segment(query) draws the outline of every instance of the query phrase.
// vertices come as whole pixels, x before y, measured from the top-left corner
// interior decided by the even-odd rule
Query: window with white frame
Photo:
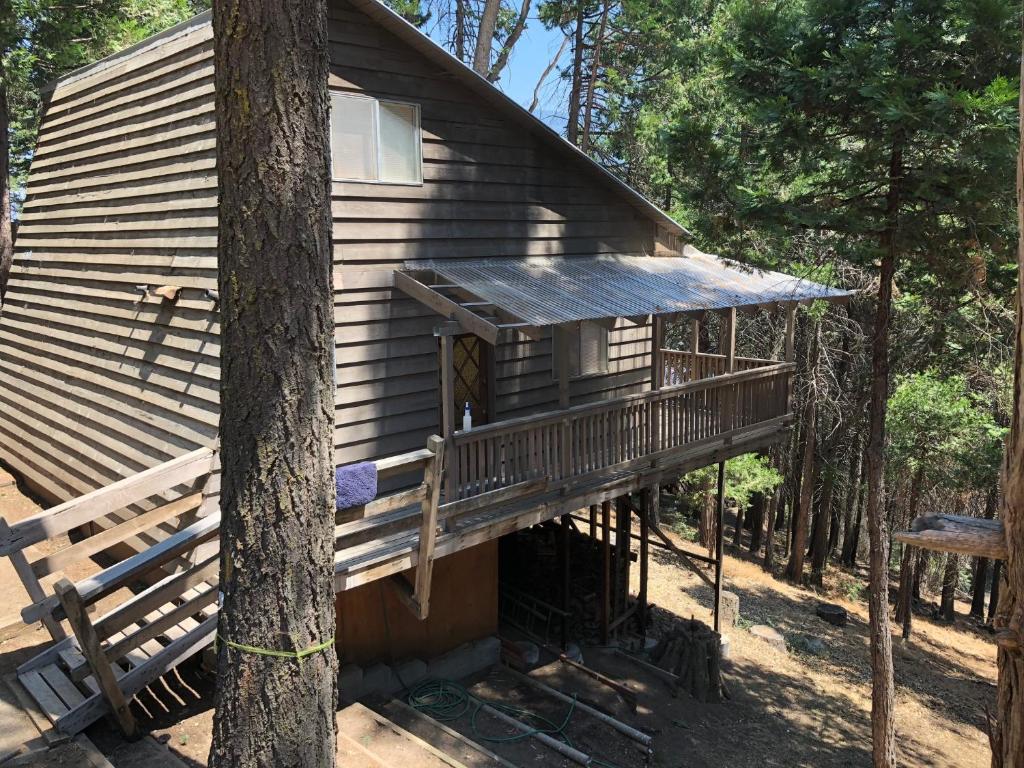
[[[362,95],[331,92],[332,158],[332,175],[335,180],[361,181],[400,184],[422,184],[420,114],[419,105],[377,99]]]
[[[609,332],[605,327],[595,322],[583,321],[579,323],[577,331],[569,332],[566,346],[569,358],[569,377],[578,377],[608,373]],[[557,345],[555,345],[552,370],[556,379],[558,370]]]

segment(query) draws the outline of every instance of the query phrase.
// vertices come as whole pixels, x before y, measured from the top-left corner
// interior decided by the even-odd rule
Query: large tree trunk
[[[989,563],[987,558],[980,557],[975,559],[972,586],[972,600],[970,612],[970,616],[983,621],[985,610],[985,600]],[[984,517],[989,520],[994,519],[998,501],[998,486],[993,486],[987,495]]]
[[[481,18],[477,36],[472,68],[483,77],[487,77],[489,73],[491,64],[490,62],[492,46],[501,4],[501,0],[486,0]]]
[[[825,472],[827,473],[823,484],[822,493],[818,509],[818,525],[812,547],[811,576],[812,584],[822,587],[829,549],[828,542],[831,534],[830,525],[838,527],[832,519],[832,500],[835,482],[834,471],[826,466]]]
[[[610,5],[610,0],[604,0],[596,37],[593,43],[593,52],[587,86],[587,91],[583,116],[583,124],[580,139],[580,147],[585,152],[589,151],[591,144],[591,129],[598,77],[601,65],[601,58]]]
[[[218,173],[220,197],[218,243],[221,332],[221,557],[218,680],[210,764],[214,768],[286,767],[319,768],[334,765],[337,655],[331,643],[335,633],[334,591],[333,328],[327,27],[325,0],[297,0],[289,4],[251,0],[214,0],[214,19]],[[285,652],[311,651],[301,661],[252,652],[234,644]]]
[[[765,521],[765,510],[767,505],[765,495],[759,492],[753,495],[749,514],[751,533],[751,537],[749,543],[749,551],[752,556],[756,556],[760,549]]]
[[[844,513],[843,538],[840,559],[843,564],[851,566],[855,563],[857,538],[854,524],[855,519],[858,528],[860,524],[859,515],[854,517],[859,508],[858,501],[860,492],[862,461],[863,454],[860,436],[858,435],[851,450],[850,465],[850,473],[844,501],[845,508]]]
[[[818,355],[820,326],[816,324],[808,368],[809,374],[809,386],[802,417],[803,429],[803,455],[800,488],[799,509],[795,509],[792,517],[793,535],[793,542],[786,570],[786,577],[797,584],[802,581],[804,560],[807,547],[807,536],[808,520],[811,510],[815,483],[816,393],[817,355]]]
[[[952,552],[947,554],[940,604],[940,617],[944,620],[951,623],[955,621],[955,592],[958,581],[959,565],[959,556]]]
[[[1014,400],[1003,470],[1003,501],[1002,518],[1006,534],[1008,558],[1005,562],[1005,584],[1000,595],[995,624],[998,629],[998,688],[997,697],[998,719],[993,736],[993,768],[1015,768],[1024,765],[1024,641],[1021,634],[1024,609],[1024,376],[1021,369],[1024,364],[1024,311],[1021,299],[1021,287],[1024,283],[1024,88],[1019,96],[1019,111],[1021,122],[1021,141],[1017,167],[1018,241],[1018,283],[1014,375]],[[1024,78],[1024,56],[1020,70]],[[992,604],[997,600],[993,589]]]
[[[456,57],[460,62],[466,63],[466,5],[469,0],[456,0],[455,14],[454,44]]]
[[[895,619],[897,623],[902,623],[902,639],[909,639],[911,632],[914,594],[912,589],[915,573],[914,565],[915,561],[916,548],[904,544],[903,555],[901,559],[900,579],[896,604]],[[924,466],[922,462],[916,471],[911,481],[909,505],[909,517],[911,524],[916,517],[924,475]]]
[[[873,764],[875,768],[891,768],[895,765],[894,694],[894,679],[888,607],[888,578],[889,546],[888,525],[885,515],[884,461],[885,425],[889,383],[889,331],[897,244],[896,240],[900,202],[899,181],[902,177],[902,150],[898,141],[894,145],[891,158],[887,202],[888,222],[883,240],[884,252],[882,256],[876,314],[872,343],[872,378],[870,402],[867,458],[867,516],[870,547],[869,608],[870,640],[872,667],[872,744]]]
[[[9,137],[9,111],[6,91],[5,76],[2,59],[0,59],[0,307],[5,299],[7,285],[13,261],[13,247],[9,163],[10,154]]]
[[[574,145],[579,145],[579,137],[584,46],[585,6],[583,0],[579,0],[575,24],[573,43],[573,60],[567,119],[567,140]]]

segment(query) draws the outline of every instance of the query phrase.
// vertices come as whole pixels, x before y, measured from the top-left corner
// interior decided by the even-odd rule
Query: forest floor
[[[870,766],[871,676],[867,604],[865,600],[866,575],[830,568],[821,591],[796,586],[765,572],[759,564],[727,546],[725,585],[740,598],[740,625],[725,631],[731,639],[731,658],[725,676],[731,699],[718,706],[691,707],[684,727],[691,750],[684,760],[656,761],[665,766]],[[996,649],[991,635],[965,618],[969,605],[957,603],[957,620],[953,625],[916,614],[910,641],[894,638],[897,742],[902,765],[981,768],[990,764],[986,709],[995,709]],[[655,622],[694,617],[710,622],[711,590],[695,575],[681,567],[673,554],[655,549],[650,562],[649,599],[657,607]],[[834,627],[817,617],[815,610],[821,600],[842,605],[850,615],[846,627]],[[780,652],[748,631],[756,623],[772,626],[786,637],[788,652]]]

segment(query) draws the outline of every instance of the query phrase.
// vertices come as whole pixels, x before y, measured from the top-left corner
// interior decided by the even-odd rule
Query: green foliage
[[[42,91],[52,81],[74,70],[120,50],[210,7],[210,0],[87,0],[83,3],[62,3],[55,0],[7,0],[0,11],[0,79],[6,87],[10,99],[11,173],[12,196],[17,203],[34,149]]]
[[[961,376],[942,377],[933,370],[900,377],[889,401],[888,420],[888,471],[896,478],[920,475],[926,486],[939,486],[952,490],[986,490],[996,483],[1006,429],[995,424],[990,407],[970,392],[965,378]]]
[[[725,486],[725,497],[738,507],[745,508],[749,506],[754,495],[758,493],[768,494],[781,484],[783,478],[771,464],[768,458],[750,453],[726,461]],[[704,506],[707,494],[712,492],[717,482],[717,465],[712,465],[689,473],[680,480],[690,504],[697,508]]]

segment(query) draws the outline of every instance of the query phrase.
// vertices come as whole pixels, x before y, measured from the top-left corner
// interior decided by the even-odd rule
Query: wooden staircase
[[[11,525],[0,519],[0,555],[8,555],[32,602],[21,611],[25,623],[43,622],[55,643],[17,669],[17,679],[60,735],[70,737],[110,711],[128,735],[137,728],[130,706],[132,699],[153,682],[212,643],[216,634],[219,603],[219,464],[216,450],[206,447]],[[364,507],[339,513],[335,535],[338,552],[370,540],[400,523],[418,530],[423,545],[433,545],[444,442],[434,437],[425,450],[376,462],[381,479],[422,471],[424,481],[415,488],[379,498]],[[419,616],[427,615],[433,552],[423,551],[415,582],[403,595]],[[74,583],[63,574],[73,564],[78,571],[85,565],[96,571]],[[43,555],[34,545],[49,542]]]

